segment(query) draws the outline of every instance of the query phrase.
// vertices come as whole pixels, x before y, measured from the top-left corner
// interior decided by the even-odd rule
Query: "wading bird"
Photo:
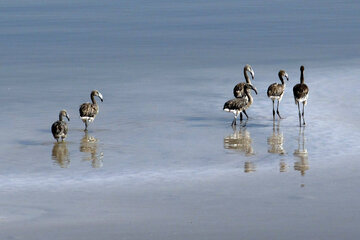
[[[99,107],[94,97],[96,96],[99,97],[102,102],[103,102],[103,97],[101,93],[97,90],[93,90],[90,95],[92,103],[84,103],[80,106],[79,111],[81,120],[85,123],[85,130],[87,130],[88,124],[94,121],[94,120],[96,116],[99,112]]]
[[[254,79],[254,71],[250,65],[248,64],[246,64],[243,71],[245,79],[246,82],[243,82],[239,83],[234,87],[233,92],[235,98],[239,98],[246,97],[246,95],[244,89],[245,84],[251,84],[251,81],[247,73],[248,71],[251,75],[252,79]],[[247,118],[248,118],[248,116],[245,110],[243,111]],[[240,120],[242,120],[242,113],[240,113]]]
[[[68,130],[67,124],[64,120],[63,122],[63,117],[66,117],[70,122],[70,119],[66,111],[67,110],[61,110],[59,114],[59,120],[53,123],[51,129],[53,136],[57,141],[58,143],[59,139],[62,141],[66,138]]]
[[[308,96],[309,90],[308,86],[304,83],[304,66],[301,66],[300,68],[301,74],[300,79],[300,83],[295,85],[293,89],[294,98],[295,102],[298,106],[299,118],[299,123],[301,127],[301,115],[302,117],[303,121],[303,125],[305,125],[304,112],[304,108],[307,103]],[[300,107],[300,103],[304,104],[303,105],[302,114],[301,114]]]
[[[250,94],[250,90],[253,90],[257,95],[257,91],[255,87],[254,87],[250,84],[245,84],[244,88],[245,96],[241,98],[235,98],[228,101],[224,104],[223,110],[228,112],[232,112],[234,115],[234,119],[232,123],[232,125],[236,125],[237,116],[242,112],[249,108],[253,102],[253,99],[251,95]]]
[[[268,88],[267,92],[267,96],[272,100],[273,106],[273,119],[275,119],[275,100],[277,100],[277,110],[276,112],[280,119],[283,118],[280,116],[279,109],[279,105],[284,93],[286,85],[284,81],[283,77],[286,77],[287,80],[289,80],[288,74],[283,70],[280,70],[278,74],[281,84],[275,83],[271,84]]]

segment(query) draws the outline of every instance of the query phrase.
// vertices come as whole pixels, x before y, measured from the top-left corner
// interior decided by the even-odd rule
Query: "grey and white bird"
[[[245,84],[244,86],[244,90],[245,94],[243,97],[235,98],[228,101],[224,104],[223,110],[228,112],[232,112],[234,115],[234,119],[232,123],[232,125],[236,125],[237,116],[242,112],[243,112],[250,107],[253,102],[253,98],[250,93],[250,90],[253,90],[257,95],[257,91],[255,87],[254,87],[250,84]]]
[[[249,72],[251,74],[251,78],[254,79],[254,71],[250,65],[248,64],[247,63],[244,67],[243,71],[245,79],[246,82],[243,82],[236,84],[233,90],[234,97],[237,98],[247,97],[245,93],[244,88],[245,84],[251,84],[251,82],[250,78],[247,73]],[[247,118],[248,118],[248,116],[245,110],[243,111]],[[242,120],[242,113],[240,113],[240,120]]]
[[[67,114],[66,110],[61,110],[59,114],[59,120],[53,123],[51,129],[53,136],[57,141],[58,143],[60,139],[63,142],[67,135],[68,129],[67,123],[63,120],[63,117],[65,117],[70,121],[69,115]]]
[[[280,116],[279,109],[279,105],[281,101],[284,94],[285,89],[286,85],[283,78],[284,76],[288,81],[289,79],[288,75],[284,70],[280,70],[278,74],[281,84],[275,83],[271,84],[268,88],[267,92],[267,96],[272,100],[273,106],[273,119],[275,119],[275,100],[277,100],[277,108],[276,112],[280,119],[283,118]]]
[[[81,120],[85,123],[85,130],[87,130],[88,124],[94,121],[94,120],[96,116],[99,112],[99,107],[95,99],[95,96],[99,97],[102,102],[103,102],[103,97],[101,93],[97,90],[93,90],[90,95],[90,96],[92,103],[84,103],[80,106],[79,111]]]
[[[308,86],[304,83],[304,66],[301,66],[300,69],[301,73],[300,78],[300,83],[295,85],[293,88],[293,91],[295,103],[296,104],[298,105],[299,119],[299,123],[301,127],[301,117],[303,120],[303,125],[305,125],[304,112],[304,108],[307,103],[308,96],[309,90]],[[301,114],[300,107],[300,103],[302,103],[303,107],[302,109],[302,113]]]

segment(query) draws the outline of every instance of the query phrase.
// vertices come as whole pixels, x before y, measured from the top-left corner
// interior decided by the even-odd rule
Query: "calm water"
[[[359,17],[360,3],[338,1],[303,2],[223,1],[179,1],[175,3],[166,1],[105,2],[91,1],[48,1],[5,1],[0,12],[0,53],[0,98],[3,104],[0,145],[0,239],[270,239],[353,239],[360,236],[359,191],[359,106],[360,98]],[[250,119],[235,129],[231,128],[232,115],[222,111],[223,103],[232,97],[232,87],[243,79],[242,68],[249,62],[255,71],[254,84],[259,92],[248,112]],[[280,109],[284,120],[272,122],[272,102],[266,96],[267,85],[278,81],[277,72],[285,68],[290,78]],[[299,66],[305,64],[305,80],[311,91],[305,114],[308,125],[304,128],[298,128],[297,109],[292,96],[292,87],[299,82]],[[105,96],[99,114],[87,133],[78,115],[79,104],[90,100],[89,95],[96,88]],[[66,143],[55,144],[49,128],[64,107],[70,115],[69,134]]]

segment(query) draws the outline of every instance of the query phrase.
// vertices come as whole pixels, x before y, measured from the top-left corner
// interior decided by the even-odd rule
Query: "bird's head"
[[[100,98],[101,102],[103,102],[103,97],[101,93],[97,90],[93,90],[91,93],[91,96],[96,96]]]
[[[68,120],[69,122],[70,120],[70,119],[69,115],[68,115],[66,110],[64,109],[60,111],[59,115],[59,119],[62,119],[62,117],[66,117]]]
[[[250,73],[252,77],[253,80],[254,78],[254,71],[250,65],[248,64],[246,64],[244,68],[244,69]]]
[[[285,70],[280,70],[278,75],[279,75],[280,78],[285,77],[288,81],[289,79],[288,75]]]

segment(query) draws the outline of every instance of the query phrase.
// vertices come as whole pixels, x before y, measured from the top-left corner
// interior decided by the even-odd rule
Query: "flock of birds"
[[[234,114],[234,119],[232,123],[233,126],[236,125],[237,119],[240,113],[240,122],[243,118],[242,113],[248,118],[246,111],[253,103],[253,98],[251,95],[251,89],[257,94],[257,89],[253,86],[249,77],[247,73],[249,72],[254,80],[254,71],[250,65],[245,65],[244,70],[244,74],[246,82],[239,83],[234,87],[233,92],[235,98],[228,101],[224,104],[223,110]],[[298,107],[299,117],[299,123],[301,127],[301,118],[303,121],[303,125],[305,125],[304,113],[304,109],[307,102],[309,90],[308,86],[304,82],[304,65],[299,68],[301,73],[300,78],[300,83],[295,85],[293,88],[294,100]],[[272,100],[273,106],[273,118],[275,121],[275,100],[277,100],[277,108],[276,112],[279,118],[282,118],[279,111],[279,105],[281,101],[284,94],[286,85],[284,80],[284,76],[288,81],[289,79],[288,74],[284,70],[280,70],[278,74],[281,84],[275,83],[271,84],[268,88],[267,92],[267,96]],[[301,113],[300,106],[302,102],[302,111]]]
[[[253,98],[251,95],[251,89],[257,94],[257,89],[253,86],[247,72],[251,74],[252,79],[254,79],[254,71],[250,65],[246,65],[244,68],[244,74],[246,82],[241,82],[234,87],[233,92],[235,98],[228,101],[224,104],[223,110],[234,114],[234,119],[231,125],[236,125],[237,119],[240,113],[240,122],[243,118],[242,113],[248,118],[246,111],[253,103]],[[305,125],[304,112],[304,108],[307,102],[309,89],[304,82],[304,65],[299,68],[301,72],[300,79],[300,83],[295,85],[293,89],[294,98],[295,102],[298,106],[299,116],[299,123],[301,127],[301,118],[303,121],[303,125]],[[80,105],[79,112],[81,120],[84,122],[86,131],[89,123],[93,122],[96,116],[99,112],[99,107],[94,97],[99,97],[102,102],[103,100],[103,95],[97,90],[93,90],[90,95],[92,103],[84,103]],[[278,74],[281,84],[274,83],[269,86],[267,92],[267,96],[273,101],[273,117],[275,120],[275,100],[277,100],[277,108],[276,112],[279,118],[282,118],[279,111],[279,106],[285,91],[285,85],[284,77],[289,80],[288,74],[284,70],[280,70]],[[63,120],[65,116],[70,122],[70,118],[65,109],[59,112],[59,120],[53,123],[51,129],[53,136],[57,141],[57,142],[62,141],[66,138],[68,129],[67,123]],[[302,102],[302,112],[301,114],[300,105]]]

